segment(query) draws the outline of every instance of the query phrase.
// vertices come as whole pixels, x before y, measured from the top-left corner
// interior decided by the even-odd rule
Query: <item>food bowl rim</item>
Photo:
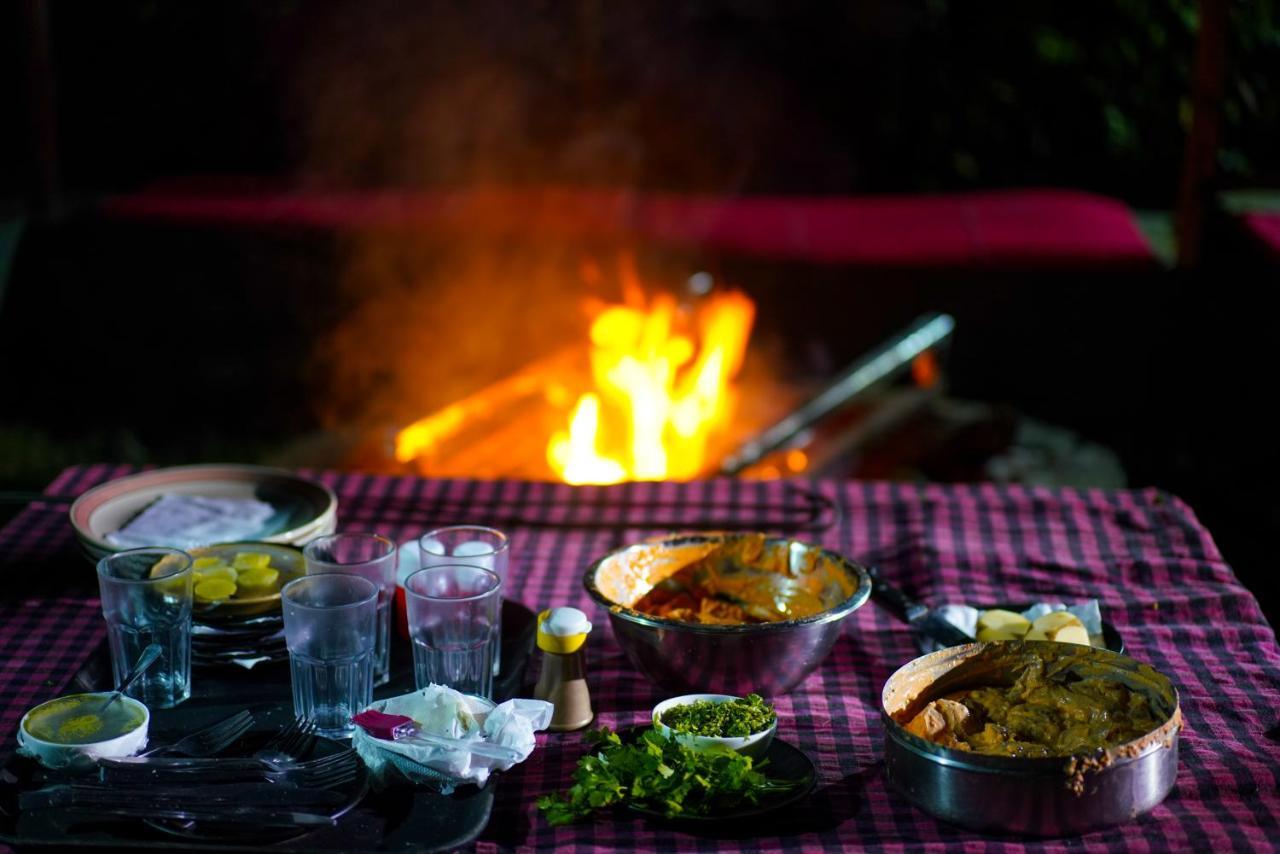
[[[1151,668],[1170,685],[1174,707],[1168,717],[1154,729],[1128,742],[1108,748],[1099,748],[1089,753],[1049,757],[1017,757],[985,754],[945,747],[911,733],[894,719],[885,706],[885,692],[890,684],[906,670],[931,656],[941,656],[948,653],[960,656],[960,662],[978,653],[984,647],[1007,643],[1068,645],[1049,641],[981,642],[946,648],[921,655],[905,663],[894,671],[882,686],[879,704],[879,711],[886,738],[893,739],[909,750],[940,765],[979,771],[994,771],[1035,776],[1051,774],[1062,777],[1064,764],[1081,757],[1101,756],[1109,751],[1114,757],[1107,768],[1136,761],[1170,744],[1175,744],[1181,728],[1180,698],[1175,683],[1159,671]],[[1135,658],[1103,648],[1087,647],[1095,652],[1140,664]],[[1136,751],[1127,749],[1144,741],[1149,742]]]
[[[678,731],[659,720],[659,709],[664,706],[671,708],[681,705],[688,705],[704,700],[709,700],[715,703],[724,703],[746,698],[737,695],[709,692],[695,692],[671,697],[656,704],[651,711],[651,720],[654,727],[666,730],[675,736],[709,744],[719,744],[738,750],[751,746],[775,733],[777,728],[778,718],[775,708],[773,721],[765,729],[750,733],[744,736],[709,736]]]
[[[702,534],[676,534],[630,544],[614,550],[592,563],[584,574],[583,583],[588,594],[599,604],[606,608],[611,619],[617,618],[653,628],[674,629],[700,634],[719,635],[749,634],[753,635],[782,631],[841,620],[865,603],[871,595],[872,580],[866,567],[838,553],[821,546],[785,537],[766,536],[765,543],[799,543],[809,549],[814,549],[856,577],[857,587],[849,597],[826,610],[807,617],[784,621],[735,625],[709,625],[651,616],[608,599],[595,584],[596,571],[606,562],[631,549],[647,546],[669,546],[692,542],[722,540],[751,536],[749,532],[740,533]]]
[[[104,745],[134,735],[140,730],[148,732],[151,718],[151,711],[145,703],[126,694],[121,696],[120,701],[131,704],[143,711],[143,720],[139,725],[120,734],[98,741],[72,744],[48,741],[32,733],[26,726],[32,713],[51,703],[73,697],[90,696],[107,697],[113,692],[107,691],[82,691],[50,698],[32,707],[25,712],[19,722],[19,731],[24,737],[42,748],[64,751],[82,751]]]

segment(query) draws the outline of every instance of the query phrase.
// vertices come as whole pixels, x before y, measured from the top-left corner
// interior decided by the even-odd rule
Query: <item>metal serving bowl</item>
[[[669,558],[674,560],[683,548],[729,543],[762,535],[740,534],[686,534],[650,540],[615,551],[593,564],[583,577],[587,592],[607,610],[615,637],[634,666],[662,687],[681,693],[700,692],[739,695],[755,692],[769,697],[790,691],[821,663],[839,636],[841,621],[868,600],[872,582],[865,568],[829,550],[783,538],[764,538],[762,553],[792,570],[790,576],[778,574],[779,585],[802,576],[819,594],[826,610],[808,617],[779,622],[737,625],[705,625],[652,616],[630,608],[653,586],[644,573]]]
[[[1129,821],[1159,804],[1174,785],[1177,771],[1177,737],[1182,724],[1177,692],[1170,680],[1145,664],[1104,649],[1047,642],[1013,642],[958,646],[922,656],[901,667],[883,686],[881,716],[885,731],[885,765],[890,785],[915,805],[939,819],[976,830],[1050,836],[1074,835]],[[911,716],[931,699],[963,688],[1012,683],[1019,657],[1029,650],[1057,659],[1070,655],[1073,667],[1113,679],[1146,694],[1164,723],[1133,742],[1099,751],[1090,756],[1034,759],[986,755],[944,747],[909,733],[894,716]]]

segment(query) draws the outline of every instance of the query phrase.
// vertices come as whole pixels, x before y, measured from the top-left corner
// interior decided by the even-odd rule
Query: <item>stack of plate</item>
[[[236,665],[248,669],[260,665],[283,661],[288,659],[282,616],[279,612],[228,622],[211,623],[195,621],[192,628],[192,662],[194,666]]]
[[[282,470],[246,465],[198,465],[153,470],[113,480],[85,492],[71,507],[70,518],[82,551],[94,563],[117,549],[105,540],[107,535],[125,526],[129,521],[162,495],[179,495],[242,499],[251,498],[271,504],[276,512],[259,531],[245,538],[268,543],[298,545],[335,530],[337,501],[333,492],[323,485]]]
[[[305,564],[301,551],[291,546],[253,542],[223,544],[192,550],[191,554],[198,561],[203,558],[216,558],[228,565],[234,565],[238,557],[248,553],[269,558],[269,564],[279,575],[270,589],[239,591],[229,599],[203,602],[197,595],[193,608],[192,650],[193,662],[196,666],[228,664],[251,668],[257,665],[287,659],[282,616],[280,590],[287,582],[304,574]]]
[[[105,540],[163,495],[178,495],[257,500],[271,505],[275,512],[250,538],[253,542],[227,543],[191,550],[192,557],[221,556],[231,563],[239,551],[265,552],[272,555],[271,566],[280,572],[278,583],[272,590],[216,602],[196,600],[193,614],[192,659],[195,666],[230,665],[249,667],[287,659],[278,588],[305,571],[299,545],[335,530],[337,502],[335,494],[324,485],[279,469],[242,465],[196,465],[153,470],[119,478],[87,491],[71,506],[70,519],[83,553],[93,562],[118,550]]]

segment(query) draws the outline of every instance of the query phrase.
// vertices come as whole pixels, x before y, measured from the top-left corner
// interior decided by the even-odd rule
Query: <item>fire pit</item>
[[[734,383],[743,367],[755,309],[753,302],[739,290],[714,292],[682,304],[670,294],[645,295],[634,274],[624,277],[624,302],[594,305],[588,345],[570,347],[405,427],[395,437],[395,459],[412,465],[420,472],[518,473],[577,484],[694,477],[703,473],[734,419],[739,387]]]
[[[941,390],[941,354],[955,325],[948,315],[926,315],[832,378],[823,381],[783,379],[781,370],[748,345],[757,309],[754,301],[741,290],[711,288],[711,276],[701,272],[690,279],[690,293],[682,300],[670,292],[646,293],[633,269],[623,266],[621,302],[590,301],[589,341],[568,346],[395,431],[391,455],[397,465],[422,476],[514,477],[601,485],[632,480],[686,480],[718,473],[768,478],[814,470],[829,459],[846,454],[866,438],[914,413]],[[891,379],[910,377],[907,389],[885,391]]]

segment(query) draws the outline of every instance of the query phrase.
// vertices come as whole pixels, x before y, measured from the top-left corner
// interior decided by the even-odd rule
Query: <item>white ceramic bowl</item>
[[[18,731],[19,752],[35,758],[45,766],[51,768],[87,769],[93,767],[99,757],[120,757],[134,755],[146,746],[149,728],[150,714],[146,705],[128,696],[123,696],[116,702],[128,705],[142,713],[142,721],[140,725],[121,735],[103,741],[81,744],[65,744],[46,741],[31,734],[27,727],[28,721],[32,715],[51,703],[74,697],[98,697],[106,701],[107,693],[95,694],[79,694],[56,698],[31,709],[22,718]]]
[[[706,750],[720,748],[726,748],[756,758],[766,754],[776,732],[777,722],[776,714],[774,721],[766,730],[741,737],[714,737],[675,732],[661,722],[662,713],[677,706],[686,705],[705,700],[717,703],[722,703],[743,698],[731,695],[698,693],[684,695],[665,700],[653,708],[652,718],[654,726],[666,736],[671,737],[695,750]]]

